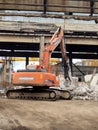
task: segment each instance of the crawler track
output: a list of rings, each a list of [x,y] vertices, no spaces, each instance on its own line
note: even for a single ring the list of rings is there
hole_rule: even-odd
[[[29,89],[25,88],[25,89],[9,90],[8,90],[6,94],[7,96],[7,98],[14,99],[26,99],[41,100],[47,100],[54,101],[61,98],[62,99],[71,99],[71,95],[69,91],[64,90],[52,89],[39,89],[41,90],[35,89]]]

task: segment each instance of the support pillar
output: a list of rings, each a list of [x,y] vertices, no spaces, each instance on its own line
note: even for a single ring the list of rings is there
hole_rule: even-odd
[[[40,53],[39,59],[40,57],[39,61],[40,63],[42,56],[42,52],[44,47],[45,37],[43,36],[41,36],[40,41],[40,51],[39,49]]]
[[[73,77],[73,73],[72,60],[72,52],[69,52],[69,61],[71,69],[71,73]]]
[[[27,55],[26,60],[26,68],[29,63],[29,57]]]

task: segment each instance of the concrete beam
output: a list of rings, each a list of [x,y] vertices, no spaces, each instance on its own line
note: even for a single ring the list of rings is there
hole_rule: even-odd
[[[16,36],[18,35],[10,35],[4,34],[6,35],[0,35],[0,42],[11,42],[16,43],[14,42],[25,43],[40,43],[40,37],[32,36],[27,36],[23,35],[25,36],[20,35]]]
[[[73,31],[77,32],[75,31],[86,32],[98,32],[98,25],[96,24],[91,24],[75,23],[70,23],[65,21],[63,24],[63,21],[59,22],[58,21],[53,24],[53,23],[50,22],[52,21],[46,22],[46,21],[42,23],[39,23],[40,21],[38,23],[30,22],[24,22],[16,21],[18,22],[14,21],[0,21],[0,30],[2,30],[6,32],[7,31],[12,31],[21,33],[23,32],[27,32],[29,33],[27,34],[32,33],[33,35],[34,31],[49,31],[53,32],[56,31],[56,30],[60,25],[63,29],[65,26],[65,31],[71,31],[75,32]],[[96,16],[97,17],[98,19],[98,16]]]
[[[81,16],[77,15],[66,15],[62,14],[64,15],[60,14],[52,14],[46,13],[48,14],[38,13],[27,13],[17,12],[19,13],[13,12],[0,12],[0,16],[9,16],[13,17],[17,16],[22,17],[37,17],[50,18],[66,19],[70,19],[81,20],[86,20],[91,21],[89,20],[94,20],[98,21],[98,17],[96,16],[88,16],[90,15],[86,16],[83,16],[79,15]]]
[[[69,38],[65,38],[66,42],[66,44],[71,44],[84,45],[98,45],[98,39],[96,38],[92,38],[78,37],[71,37]]]
[[[46,43],[49,42],[49,41],[51,37],[52,36],[48,37],[50,36],[45,37],[47,36],[44,37],[44,36],[33,36],[25,35],[27,36],[23,35],[17,35],[19,36],[15,35],[10,35],[4,34],[6,35],[0,35],[0,40],[1,44],[3,42],[8,42],[17,43],[15,42],[22,43],[33,43],[31,44],[35,43],[39,43],[43,41],[41,41],[41,37],[45,38],[44,39],[45,44]],[[86,45],[98,45],[98,39],[96,38],[92,38],[78,37],[67,37],[65,38],[66,44],[71,44]]]

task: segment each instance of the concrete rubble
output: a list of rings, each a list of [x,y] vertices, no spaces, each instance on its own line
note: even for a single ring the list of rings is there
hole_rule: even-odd
[[[85,100],[98,100],[98,91],[97,93],[94,89],[90,88],[89,87],[86,83],[82,82],[82,83],[78,85],[80,86],[78,86],[74,89],[73,90],[73,99],[75,99],[80,100],[78,99]]]
[[[83,78],[85,78],[85,82],[78,82],[78,78],[77,77],[73,77],[72,79],[72,83],[69,84],[67,83],[66,82],[63,75],[59,75],[58,78],[60,82],[60,86],[63,90],[64,88],[68,90],[68,89],[71,90],[72,90],[73,100],[94,100],[98,101],[98,74],[95,74],[94,77],[93,77],[91,82],[89,84],[90,78],[91,80],[92,75],[87,75]]]

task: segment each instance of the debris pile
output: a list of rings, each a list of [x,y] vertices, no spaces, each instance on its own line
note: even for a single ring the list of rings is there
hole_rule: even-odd
[[[78,99],[87,100],[93,99],[93,93],[94,93],[92,89],[90,89],[87,85],[82,82],[83,83],[79,84],[79,86],[74,89],[73,92],[73,99],[77,99],[80,100]]]
[[[78,78],[77,77],[73,77],[72,80],[72,82],[71,83],[67,83],[67,81],[65,81],[65,79],[63,75],[59,75],[58,78],[59,82],[60,80],[60,85],[61,89],[72,90],[73,99],[78,100],[94,100],[98,101],[98,74],[96,74],[93,78],[92,82],[90,82],[90,83],[89,85],[89,83],[87,80],[88,78],[89,80],[90,81],[92,81],[90,79],[91,79],[91,75],[86,76],[87,79],[85,79],[85,82],[78,82]]]
[[[94,100],[98,101],[98,74],[95,74],[92,79],[92,75],[86,75],[85,78],[85,82],[81,82],[77,84],[79,85],[73,90],[73,99],[77,99],[88,100]]]
[[[74,82],[71,83],[71,81],[67,80],[66,81],[63,74],[59,74],[57,77],[57,78],[60,83],[60,87],[61,89],[72,90],[75,88],[75,83],[77,82],[72,83]]]

